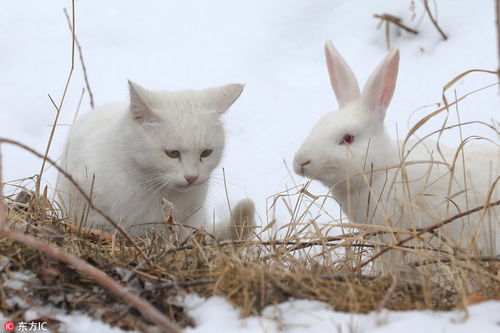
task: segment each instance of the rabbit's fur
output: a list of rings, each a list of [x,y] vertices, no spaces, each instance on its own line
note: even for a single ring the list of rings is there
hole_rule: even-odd
[[[453,148],[440,145],[438,151],[436,142],[425,140],[421,142],[410,140],[406,143],[393,141],[384,128],[384,117],[395,88],[399,62],[399,50],[392,49],[369,78],[362,92],[352,71],[329,40],[324,47],[332,86],[339,103],[339,110],[322,116],[296,154],[294,160],[295,173],[320,181],[329,188],[351,222],[372,224],[412,229],[432,225],[466,210],[485,204],[491,186],[499,174],[499,147],[495,145],[464,145],[465,169],[462,160],[462,153]],[[498,208],[491,208],[484,216],[479,212],[457,220],[438,230],[441,237],[435,237],[430,241],[435,245],[445,245],[446,250],[458,251],[465,248],[467,254],[497,255],[500,251]],[[396,243],[395,236],[383,236],[383,242]],[[494,189],[490,202],[498,200],[500,191]]]

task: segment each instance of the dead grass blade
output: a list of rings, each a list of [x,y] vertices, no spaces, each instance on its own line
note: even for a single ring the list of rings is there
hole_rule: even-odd
[[[430,226],[418,229],[418,232],[400,241],[394,245],[394,248],[399,247],[408,242],[427,233],[431,232],[465,216],[481,211],[484,211],[491,207],[500,205],[500,200],[498,200],[493,202],[485,204],[455,215],[440,222]],[[363,267],[381,256],[385,253],[393,249],[393,247],[387,247],[382,250],[378,253],[374,255],[368,260],[362,263],[360,267]],[[500,178],[499,176],[495,182],[495,185]]]

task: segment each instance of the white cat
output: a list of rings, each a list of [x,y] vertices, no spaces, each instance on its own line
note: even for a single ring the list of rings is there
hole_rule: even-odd
[[[220,117],[239,97],[244,87],[240,84],[233,84],[196,91],[191,90],[177,91],[149,91],[129,81],[130,103],[112,104],[93,110],[77,121],[70,130],[62,160],[63,167],[89,194],[93,183],[92,202],[99,208],[134,235],[144,235],[148,229],[164,228],[166,219],[162,198],[174,204],[173,217],[185,226],[180,232],[180,238],[184,239],[196,228],[206,227],[210,231],[212,227],[204,206],[210,177],[222,156],[225,140],[223,127]],[[112,225],[92,209],[87,219],[85,212],[88,203],[65,176],[59,175],[57,188],[65,207],[78,223],[86,220],[88,225],[109,231],[115,229]],[[229,219],[216,225],[215,232],[219,240],[240,237],[247,238],[254,223],[253,201],[244,200],[237,205],[232,213],[234,226],[230,227]]]
[[[340,204],[344,212],[352,222],[413,229],[430,226],[466,210],[485,204],[490,188],[500,173],[500,150],[498,145],[465,145],[464,164],[461,153],[456,153],[456,148],[441,146],[438,152],[435,141],[425,140],[414,147],[416,141],[409,141],[406,145],[392,140],[384,127],[385,115],[395,89],[399,63],[399,50],[392,49],[370,77],[362,91],[352,70],[328,40],[325,47],[327,63],[332,86],[340,107],[338,111],[324,114],[311,131],[294,158],[294,169],[296,173],[318,180],[331,189],[333,196]],[[467,249],[466,253],[471,255],[479,253],[492,256],[500,254],[500,208],[491,208],[486,216],[482,216],[482,211],[455,221],[438,230],[439,234],[446,240],[447,250]],[[498,200],[500,193],[498,187],[491,195],[490,202]],[[394,236],[381,237],[384,243],[396,243]],[[440,245],[436,236],[431,242]],[[402,161],[408,164],[405,168],[401,168]],[[392,258],[390,264],[394,265],[398,262]]]

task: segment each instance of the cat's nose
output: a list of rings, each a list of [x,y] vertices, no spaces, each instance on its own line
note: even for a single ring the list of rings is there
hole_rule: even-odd
[[[185,176],[185,178],[189,185],[190,185],[195,182],[198,178],[198,176]]]

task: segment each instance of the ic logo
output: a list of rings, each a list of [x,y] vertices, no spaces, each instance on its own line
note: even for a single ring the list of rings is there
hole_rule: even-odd
[[[15,325],[12,321],[8,321],[4,323],[4,327],[5,331],[10,332],[14,330],[15,326]]]

